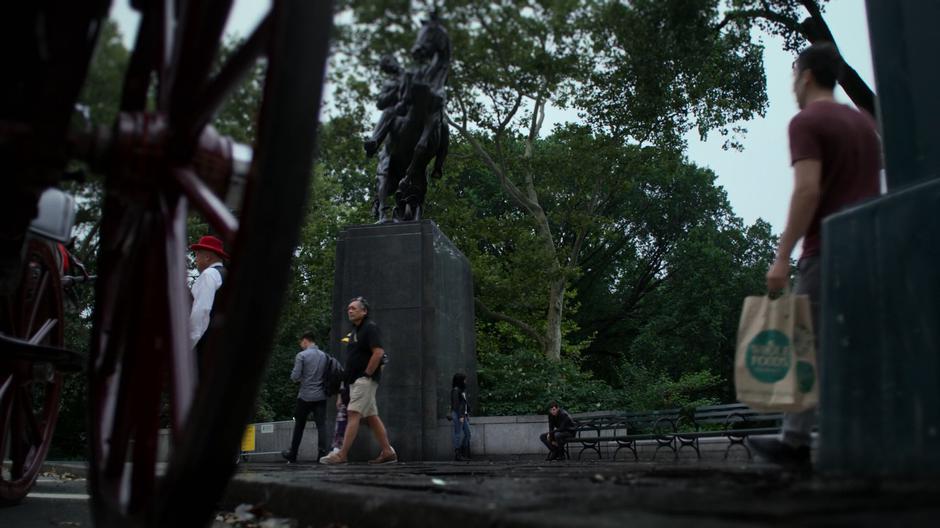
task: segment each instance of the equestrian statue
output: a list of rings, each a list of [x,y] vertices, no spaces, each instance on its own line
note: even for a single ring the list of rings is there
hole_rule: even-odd
[[[381,58],[380,70],[386,76],[377,103],[382,115],[372,135],[363,143],[368,157],[378,154],[375,198],[373,204],[373,213],[378,223],[421,220],[428,184],[427,167],[433,157],[435,161],[430,177],[440,178],[449,143],[449,133],[445,111],[446,103],[446,84],[451,56],[449,36],[435,13],[423,23],[411,52],[414,65],[404,70],[393,56],[388,55]],[[394,207],[389,201],[394,193]]]

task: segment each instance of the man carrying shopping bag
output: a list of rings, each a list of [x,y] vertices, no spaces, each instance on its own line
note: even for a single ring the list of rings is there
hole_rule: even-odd
[[[789,137],[794,183],[786,226],[780,238],[775,259],[766,276],[768,292],[784,291],[789,281],[790,257],[797,241],[803,238],[803,251],[799,261],[795,294],[808,296],[813,330],[818,336],[821,281],[821,222],[827,216],[859,202],[879,195],[880,145],[874,120],[868,115],[834,101],[833,91],[842,69],[843,61],[836,48],[831,43],[817,43],[803,50],[795,61],[793,90],[801,110],[789,123]],[[750,447],[761,457],[771,462],[787,466],[810,466],[810,432],[815,421],[815,407],[805,411],[785,414],[782,436],[778,438],[756,438],[749,440]],[[775,335],[767,334],[763,349],[760,342],[754,351],[768,379],[779,375],[780,370],[774,371],[774,361],[783,361],[774,354]],[[789,306],[790,314],[797,314],[798,308]]]

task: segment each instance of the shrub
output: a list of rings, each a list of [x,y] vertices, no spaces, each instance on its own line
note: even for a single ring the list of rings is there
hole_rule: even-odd
[[[534,351],[523,350],[510,353],[480,353],[478,360],[478,374],[480,386],[480,408],[475,413],[482,415],[503,415],[542,414],[547,412],[547,404],[555,399],[570,412],[584,412],[616,408],[617,396],[610,386],[582,370],[576,361],[569,358],[553,361]]]

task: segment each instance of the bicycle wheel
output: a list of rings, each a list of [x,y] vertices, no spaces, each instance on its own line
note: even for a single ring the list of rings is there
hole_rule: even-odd
[[[90,369],[90,484],[94,517],[100,526],[195,526],[206,524],[232,473],[245,423],[250,417],[267,359],[289,273],[289,262],[298,237],[312,166],[312,156],[332,19],[331,2],[303,0],[275,0],[268,16],[212,79],[209,75],[230,5],[228,0],[185,3],[178,17],[173,11],[176,0],[161,0],[144,5],[140,29],[125,82],[121,114],[110,139],[110,169],[106,179]],[[232,259],[224,293],[216,301],[209,337],[205,372],[197,376],[195,357],[189,346],[186,291],[186,222],[189,202],[229,244]],[[240,219],[235,218],[220,198],[234,182],[230,141],[217,136],[207,124],[229,90],[260,56],[268,61],[253,162],[247,175]],[[171,439],[165,472],[158,471],[157,456],[160,404],[165,391],[169,402]],[[145,111],[152,74],[157,78],[156,112]]]
[[[63,379],[52,363],[19,357],[14,360],[8,352],[0,356],[0,503],[15,503],[25,497],[35,481],[50,446],[58,413]],[[50,243],[29,239],[19,286],[13,294],[0,300],[0,333],[36,344],[60,348],[63,344],[63,305],[60,267]]]

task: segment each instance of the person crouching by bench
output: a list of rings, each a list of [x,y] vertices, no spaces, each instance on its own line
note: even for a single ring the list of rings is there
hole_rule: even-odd
[[[548,417],[549,431],[540,435],[540,440],[549,450],[549,454],[546,459],[547,461],[556,460],[563,460],[565,457],[565,443],[575,436],[575,431],[576,425],[574,421],[566,410],[562,409],[556,401],[552,401],[549,405],[549,413]]]

